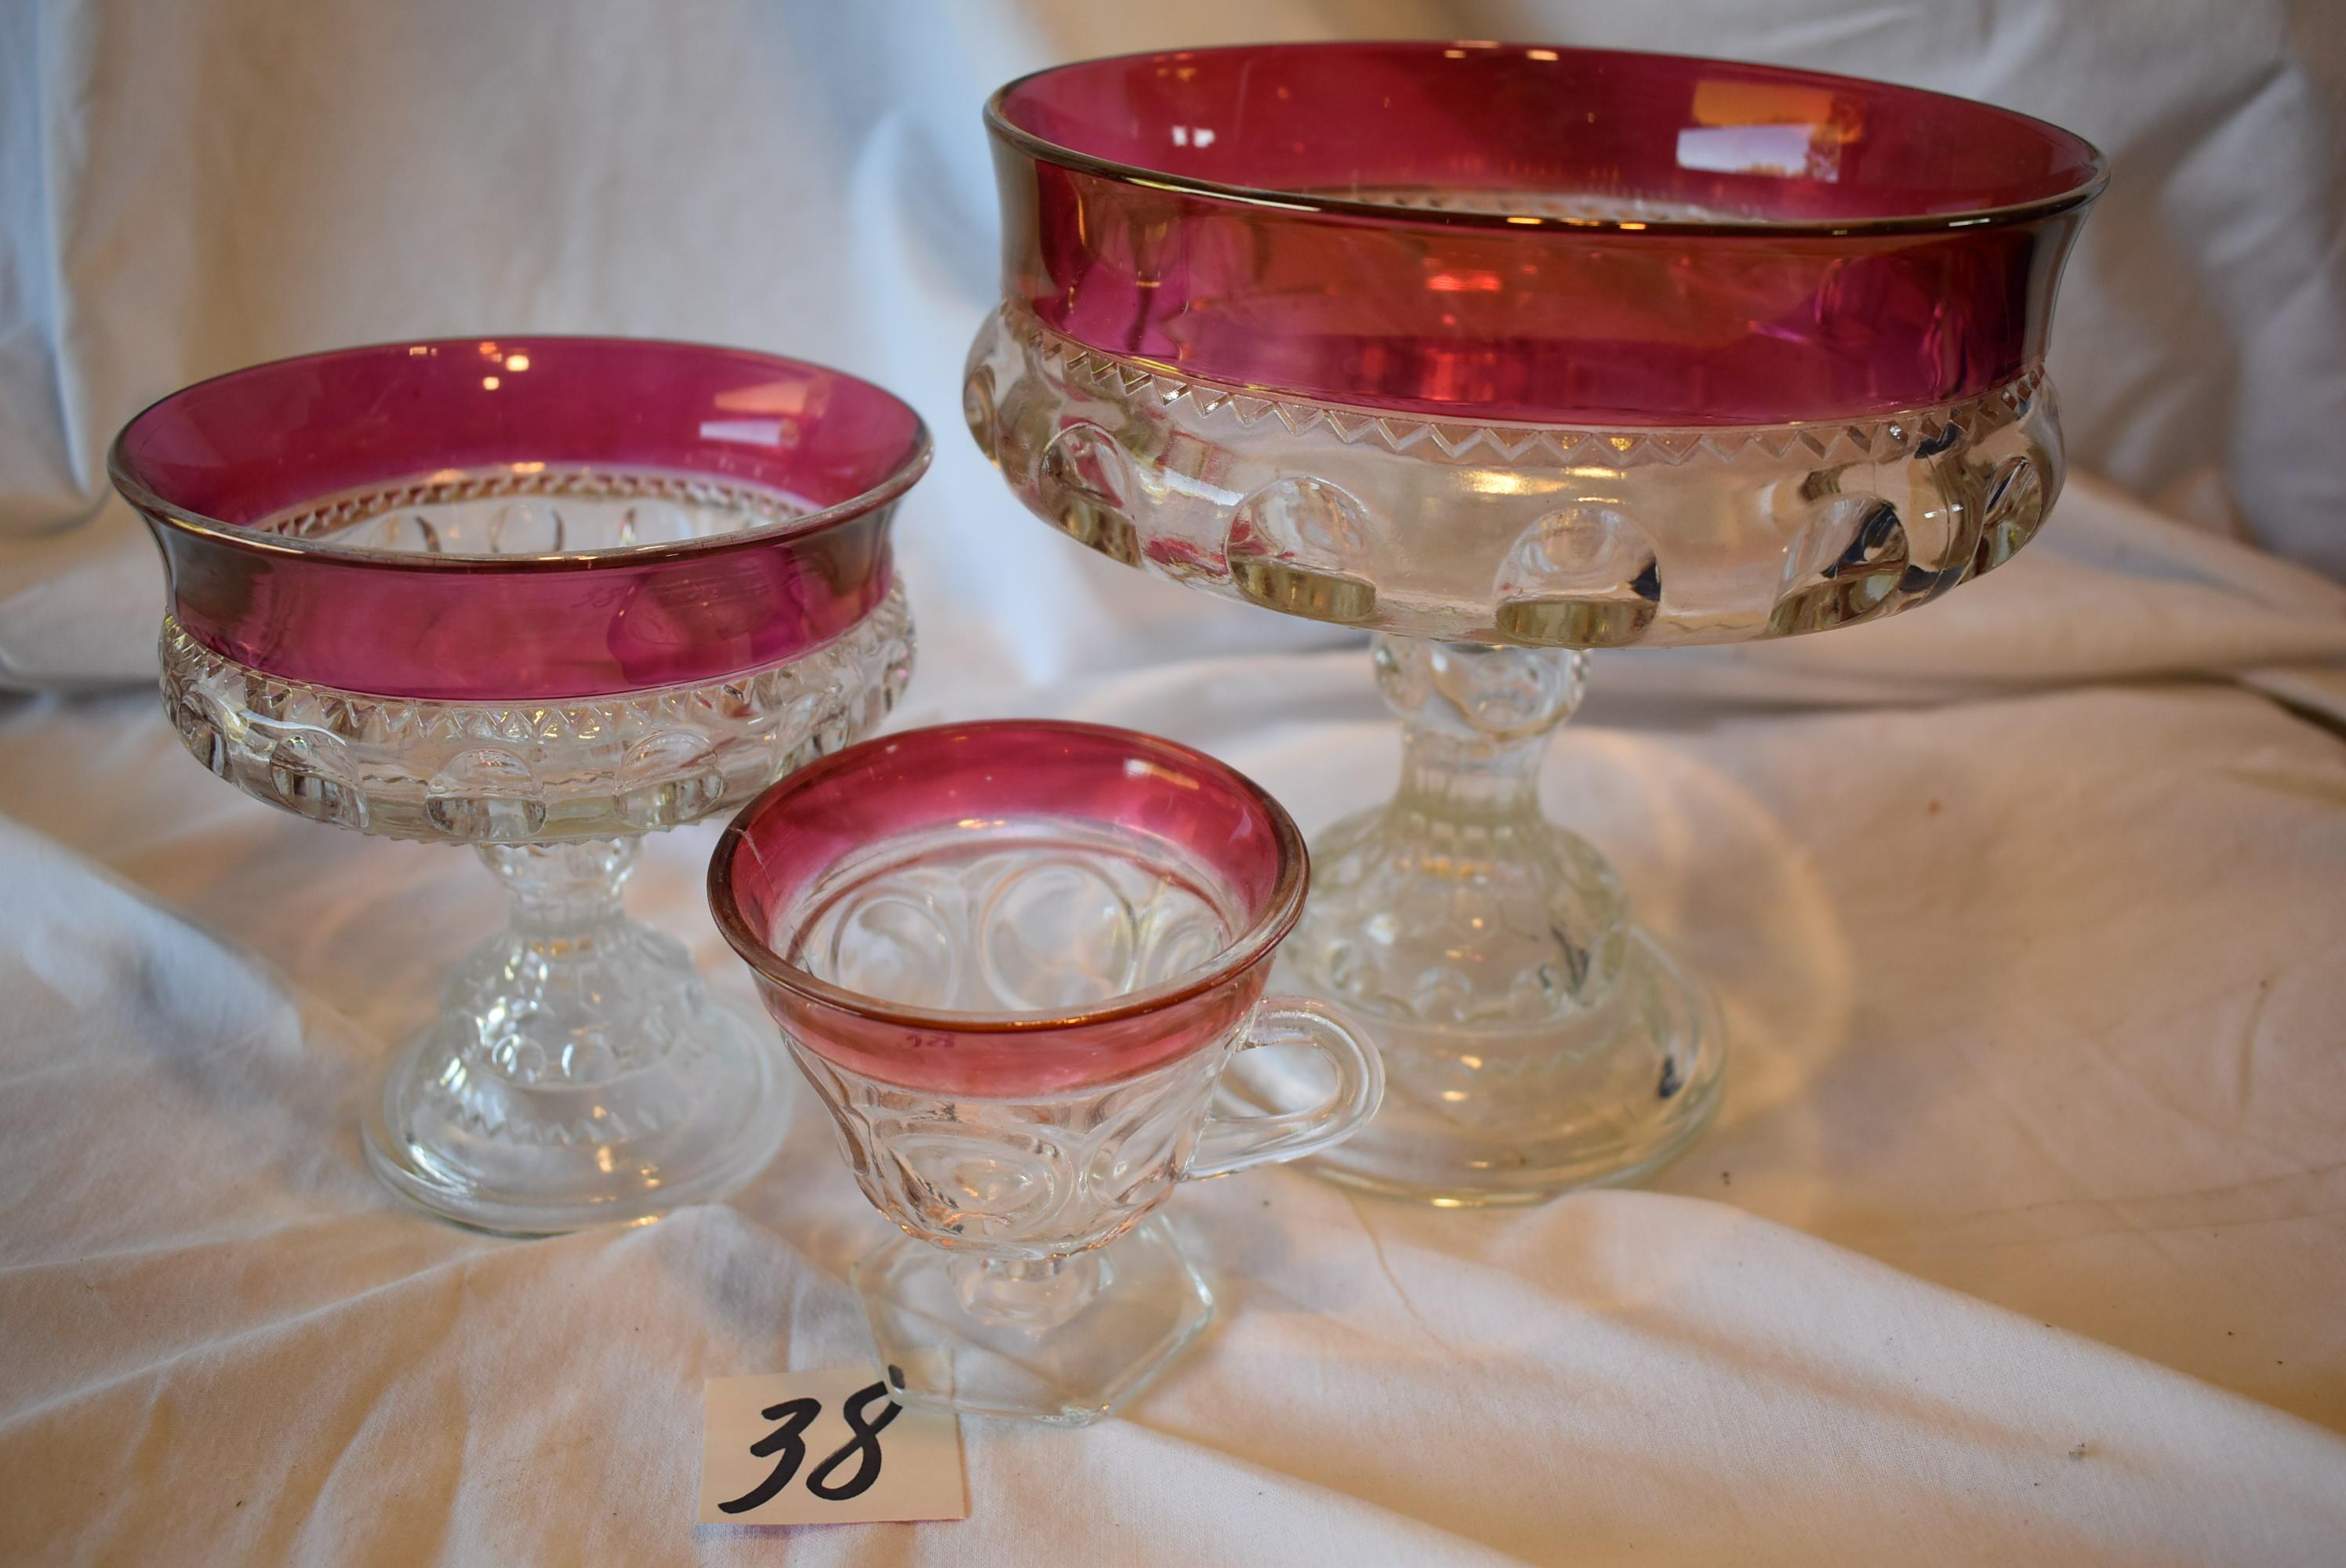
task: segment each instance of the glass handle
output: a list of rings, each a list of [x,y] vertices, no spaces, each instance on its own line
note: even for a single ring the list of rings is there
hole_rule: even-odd
[[[1324,1102],[1307,1110],[1230,1116],[1218,1108],[1209,1115],[1185,1175],[1191,1179],[1210,1178],[1263,1164],[1291,1161],[1338,1143],[1366,1123],[1378,1108],[1383,1091],[1383,1068],[1377,1052],[1342,1014],[1317,1000],[1276,995],[1261,1002],[1239,1050],[1273,1046],[1309,1046],[1329,1059],[1337,1082]]]

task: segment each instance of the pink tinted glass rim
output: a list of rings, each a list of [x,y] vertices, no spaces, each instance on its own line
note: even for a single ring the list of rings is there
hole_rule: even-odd
[[[1005,295],[1076,342],[1199,381],[1417,413],[1500,422],[1647,426],[1794,423],[1923,409],[1984,392],[2021,375],[2041,357],[2061,263],[2105,172],[2090,143],[2029,117],[1942,95],[1810,72],[1667,56],[1492,44],[1352,43],[1262,46],[1132,56],[1056,67],[1009,83],[987,107],[1004,212]],[[1413,186],[1520,196],[1556,191],[1692,204],[1722,217],[1430,210],[1376,194]]]
[[[1008,720],[936,727],[862,741],[776,783],[736,816],[713,854],[708,884],[714,919],[729,942],[754,970],[769,1008],[804,1046],[874,1077],[920,1087],[994,1095],[1049,1093],[1136,1074],[1227,1036],[1261,994],[1270,956],[1298,920],[1308,884],[1308,860],[1300,832],[1271,796],[1228,765],[1169,740],[1110,727],[1043,720]],[[1065,1013],[973,1013],[913,1008],[837,987],[790,962],[777,948],[777,923],[791,915],[798,895],[842,859],[900,833],[1012,813],[1053,815],[1107,823],[1169,841],[1221,880],[1239,900],[1247,923],[1213,961],[1157,986]]]
[[[930,436],[909,404],[865,381],[805,361],[714,346],[610,338],[514,337],[393,343],[335,351],[253,366],[173,392],[128,423],[108,456],[115,484],[150,524],[165,556],[172,614],[190,636],[222,656],[274,676],[367,695],[484,703],[601,696],[719,679],[793,658],[832,641],[875,608],[892,581],[887,535],[895,504],[929,463]],[[533,466],[660,474],[765,493],[805,513],[786,522],[683,543],[548,555],[442,555],[371,551],[275,535],[255,526],[292,508],[444,475],[525,472]]]

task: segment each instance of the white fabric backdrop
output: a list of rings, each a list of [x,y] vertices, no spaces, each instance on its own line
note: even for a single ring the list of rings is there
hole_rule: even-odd
[[[636,332],[744,343],[842,364],[901,391],[944,437],[926,509],[904,540],[922,582],[955,584],[970,608],[1049,606],[985,650],[1005,675],[1028,680],[1196,648],[1201,637],[1261,647],[1312,636],[1261,616],[1206,609],[1087,566],[1028,527],[957,429],[960,357],[996,285],[992,177],[977,113],[993,85],[1056,58],[1246,37],[1402,35],[1525,37],[1729,53],[1866,72],[2005,102],[2065,122],[2103,145],[2117,173],[2068,272],[2053,360],[2076,462],[2229,528],[2232,500],[2262,541],[2346,575],[2346,10],[2332,0],[1690,0],[1637,7],[1599,0],[1441,4],[1432,0],[1194,0],[1166,7],[965,0],[684,0],[676,5],[326,0],[25,0],[0,15],[0,685],[71,686],[147,675],[158,579],[151,546],[104,482],[103,445],[137,407],[193,379],[287,352],[403,336],[548,331]]]
[[[1612,852],[1644,916],[1722,988],[1733,1044],[1728,1108],[1708,1140],[1647,1193],[1580,1195],[1526,1215],[1442,1215],[1347,1196],[1284,1171],[1193,1188],[1171,1210],[1216,1260],[1226,1319],[1126,1420],[1074,1435],[972,1423],[970,1522],[769,1534],[690,1528],[700,1379],[842,1361],[858,1351],[845,1266],[884,1235],[806,1109],[779,1164],[741,1196],[648,1227],[523,1245],[472,1237],[395,1208],[361,1172],[352,1111],[367,1066],[425,1013],[434,977],[500,913],[468,856],[339,834],[250,803],[185,759],[146,693],[4,699],[0,759],[0,1562],[540,1561],[2331,1563],[2346,1554],[2346,589],[2080,482],[2018,562],[1916,616],[1769,648],[1613,657],[1546,775],[1551,808]],[[1142,17],[1074,6],[297,7],[22,6],[1,14],[0,669],[35,685],[141,676],[158,598],[147,544],[97,501],[104,435],[134,403],[198,373],[333,341],[517,325],[741,340],[849,364],[904,391],[943,438],[902,529],[923,654],[901,722],[1018,710],[1121,720],[1203,744],[1259,776],[1313,829],[1387,789],[1394,748],[1356,647],[1117,571],[1022,517],[956,433],[954,371],[991,284],[990,194],[974,111],[991,82],[1045,58],[1212,36],[1434,31],[1666,44],[1841,65],[1977,91],[2076,122],[2118,155],[2106,246],[2074,267],[2056,373],[2086,449],[2148,488],[2215,463],[2270,537],[2300,547],[2335,527],[2335,243],[2330,145],[2306,128],[2327,70],[2319,6],[1786,6],[1765,32],[1739,7],[1201,5]],[[712,825],[655,838],[634,901],[747,1001],[699,901]]]
[[[1734,1054],[1721,1122],[1651,1193],[1579,1195],[1525,1215],[1445,1214],[1348,1196],[1287,1171],[1191,1188],[1170,1211],[1210,1251],[1227,1307],[1218,1330],[1121,1421],[1073,1435],[971,1423],[969,1522],[761,1533],[691,1528],[700,1379],[847,1360],[859,1342],[845,1268],[884,1237],[810,1111],[773,1169],[729,1204],[546,1243],[493,1242],[400,1210],[363,1176],[352,1125],[367,1065],[428,1011],[433,979],[500,917],[488,881],[462,853],[337,833],[250,802],[186,760],[148,695],[19,698],[0,714],[0,1561],[529,1561],[1011,1563],[2332,1563],[2346,1535],[2346,1186],[2345,753],[2333,728],[2346,591],[2086,488],[2018,561],[1926,613],[1798,645],[1799,667],[1613,657],[1546,773],[1550,808],[1611,850],[1645,917],[1722,989]],[[1250,770],[1316,828],[1388,788],[1395,750],[1357,649],[1203,657],[1027,688],[984,674],[984,628],[950,619],[929,634],[903,722],[1019,709],[1117,720],[1198,742]],[[699,904],[711,824],[650,840],[635,907],[685,938],[729,995],[749,996]],[[2302,718],[2226,675],[2292,694]]]

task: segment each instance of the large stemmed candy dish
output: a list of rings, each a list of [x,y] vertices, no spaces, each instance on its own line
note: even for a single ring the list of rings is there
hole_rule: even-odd
[[[1321,874],[1286,959],[1299,985],[1361,1015],[1386,1054],[1391,1092],[1378,1122],[1318,1164],[1337,1179],[1450,1205],[1534,1201],[1582,1183],[1633,1180],[1685,1147],[1718,1103],[1724,1042],[1706,992],[1635,924],[1619,883],[1593,847],[1541,815],[1535,781],[1542,749],[1581,697],[1586,649],[1732,642],[1824,630],[1895,615],[2000,564],[2035,533],[2061,484],[2061,439],[2041,359],[2060,267],[2104,174],[2092,147],[2040,121],[1929,93],[1796,71],[1672,57],[1485,44],[1332,44],[1205,50],[1086,62],[1014,81],[988,107],[1004,216],[1004,301],[974,344],[964,390],[970,430],[1030,509],[1109,557],[1222,596],[1372,632],[1378,681],[1403,724],[1402,784],[1389,805],[1330,828],[1314,850]],[[1258,1073],[1247,1091],[1277,1105],[1281,1085]]]
[[[369,1162],[394,1190],[453,1219],[506,1233],[552,1233],[723,1196],[764,1166],[784,1134],[791,1092],[762,1030],[714,1002],[680,944],[627,918],[619,897],[642,835],[735,807],[790,769],[844,745],[883,718],[909,674],[913,636],[887,545],[894,506],[929,462],[929,437],[913,411],[881,389],[816,365],[719,348],[625,340],[536,338],[393,343],[264,364],[187,388],[131,420],[111,452],[112,477],[159,540],[170,585],[161,646],[166,709],[196,759],[255,798],[313,820],[376,835],[474,846],[512,897],[509,928],[457,964],[432,1024],[392,1064],[364,1120]]]
[[[1179,745],[1108,727],[1016,720],[922,729],[865,742],[779,782],[736,818],[712,860],[709,890],[718,926],[748,962],[791,1052],[831,1113],[842,1151],[865,1196],[906,1233],[854,1268],[879,1361],[900,1400],[1076,1426],[1107,1414],[1176,1356],[1209,1319],[1212,1292],[1157,1211],[1179,1182],[1310,1155],[1345,1138],[1375,1111],[1382,1082],[1376,1053],[1331,1009],[1264,993],[1276,950],[1299,916],[1309,878],[1302,838],[1276,801],[1228,767]],[[1315,1057],[1313,1103],[1279,1115],[1220,1116],[1209,1110],[1217,1084],[1236,1052]]]

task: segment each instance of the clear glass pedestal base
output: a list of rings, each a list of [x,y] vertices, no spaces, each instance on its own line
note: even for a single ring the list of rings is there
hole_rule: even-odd
[[[1626,1184],[1650,1173],[1691,1145],[1718,1106],[1724,1061],[1724,1032],[1710,995],[1631,921],[1627,898],[1595,848],[1542,816],[1537,797],[1538,761],[1553,732],[1580,702],[1586,657],[1576,651],[1433,643],[1379,636],[1374,650],[1381,687],[1405,726],[1402,785],[1387,805],[1334,825],[1312,842],[1313,888],[1301,922],[1281,952],[1286,985],[1342,1004],[1378,1044],[1388,1074],[1385,1103],[1373,1122],[1309,1167],[1336,1181],[1446,1207],[1535,1203],[1580,1186]],[[1281,1064],[1266,1054],[1234,1065],[1223,1088],[1260,1112],[1314,1103],[1320,1086],[1283,1077]]]
[[[618,891],[638,851],[634,839],[480,848],[514,898],[514,923],[460,962],[447,983],[439,1016],[387,1066],[379,1094],[368,1099],[363,1130],[370,1166],[390,1187],[424,1208],[467,1226],[506,1234],[553,1234],[607,1221],[636,1219],[730,1194],[770,1161],[788,1127],[796,1075],[784,1071],[769,1031],[715,1001],[679,943],[626,917]]]
[[[865,1303],[873,1346],[895,1396],[902,1403],[1068,1426],[1085,1426],[1113,1412],[1179,1354],[1208,1326],[1214,1298],[1159,1215],[1103,1247],[1029,1263],[949,1252],[906,1235],[858,1263],[852,1279]]]
[[[1387,1095],[1376,1118],[1345,1143],[1314,1158],[1306,1168],[1340,1184],[1446,1207],[1537,1204],[1575,1187],[1630,1185],[1668,1164],[1698,1139],[1719,1105],[1725,1041],[1714,1002],[1645,932],[1631,931],[1627,965],[1614,997],[1588,1015],[1535,1030],[1444,1028],[1384,1015],[1365,1022],[1387,1064]],[[1259,1063],[1241,1061],[1229,1078],[1245,1099],[1266,1109],[1311,1102],[1317,1085],[1285,1084],[1270,1078],[1283,1064],[1267,1053]]]

